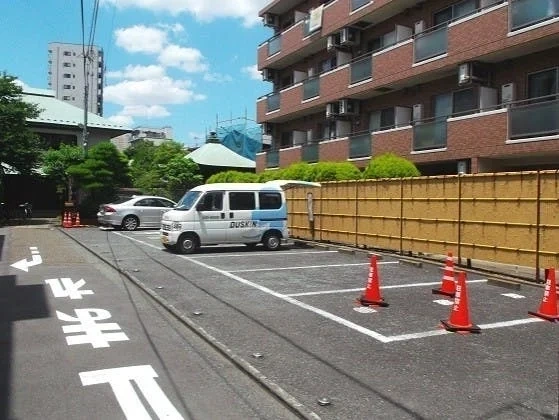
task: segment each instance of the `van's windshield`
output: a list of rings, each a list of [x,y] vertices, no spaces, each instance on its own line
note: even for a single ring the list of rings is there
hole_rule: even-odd
[[[200,191],[188,191],[180,200],[175,208],[177,210],[187,210],[191,209],[198,199],[200,197],[201,193]]]

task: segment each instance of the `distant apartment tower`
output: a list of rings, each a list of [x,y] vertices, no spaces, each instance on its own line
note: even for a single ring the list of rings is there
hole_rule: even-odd
[[[167,141],[171,141],[173,138],[173,131],[171,127],[166,126],[161,128],[139,127],[134,128],[131,132],[115,137],[109,141],[116,146],[118,150],[123,151],[127,149],[128,147],[141,140],[151,141],[156,146],[160,145]]]
[[[80,108],[84,109],[84,99],[86,76],[84,72],[84,50],[81,44],[75,44],[51,42],[48,48],[48,85],[55,93],[57,99],[62,100]],[[103,112],[103,74],[104,64],[103,49],[93,46],[90,53],[90,58],[87,62],[86,71],[89,84],[87,106],[89,112],[102,116]]]

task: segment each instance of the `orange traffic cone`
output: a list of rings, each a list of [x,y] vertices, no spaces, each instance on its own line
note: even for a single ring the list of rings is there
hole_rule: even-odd
[[[79,227],[81,224],[79,212],[76,212],[76,218],[75,216],[74,226],[77,227],[75,226]]]
[[[469,317],[468,298],[466,284],[466,273],[461,270],[458,274],[458,282],[457,280],[454,302],[448,321],[441,321],[446,330],[454,332],[467,332],[478,333],[482,331],[478,326],[471,323]]]
[[[454,269],[454,264],[452,254],[450,251],[447,256],[444,270],[443,275],[441,287],[438,289],[432,289],[432,294],[438,294],[445,295],[450,297],[454,297],[456,288],[455,284]]]
[[[363,295],[358,299],[362,306],[369,306],[373,305],[385,307],[389,306],[380,295],[380,289],[378,273],[377,264],[377,257],[373,255],[370,261],[370,266],[367,284]]]
[[[543,298],[538,311],[536,312],[530,311],[527,313],[553,322],[559,319],[557,304],[557,290],[555,274],[555,268],[550,268],[547,272],[546,284],[545,286]]]
[[[71,227],[71,222],[69,218],[69,212],[65,211],[67,212],[64,212],[63,221],[62,226],[65,228]]]

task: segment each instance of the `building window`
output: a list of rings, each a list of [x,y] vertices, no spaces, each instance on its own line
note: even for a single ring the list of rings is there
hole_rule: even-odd
[[[394,107],[391,107],[376,111],[375,111],[370,114],[369,123],[369,131],[373,132],[383,130],[390,129],[395,127],[395,116]]]
[[[554,95],[558,93],[558,69],[556,68],[546,70],[534,73],[528,75],[528,98],[550,97],[548,99],[555,99],[555,97],[549,95]]]
[[[476,96],[475,92],[473,88],[457,91],[453,93],[453,115],[460,115],[477,109]]]
[[[63,100],[70,100],[70,96],[63,96]]]
[[[67,73],[66,73],[62,76],[65,78],[71,78],[72,75]]]
[[[454,4],[434,14],[434,26],[436,26],[467,15],[475,12],[478,9],[477,0],[466,0]]]
[[[63,54],[65,56],[71,56],[71,52],[67,51],[64,51]]]
[[[71,67],[71,63],[65,62],[63,63],[63,67]]]
[[[71,89],[71,85],[63,85],[63,88],[66,89]]]

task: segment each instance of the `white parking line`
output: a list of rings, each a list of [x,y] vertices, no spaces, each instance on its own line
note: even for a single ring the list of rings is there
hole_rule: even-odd
[[[368,336],[382,343],[388,343],[441,335],[451,333],[443,329],[407,334],[391,336],[386,336],[375,331],[366,328],[333,314],[295,299],[290,295],[281,294],[273,290],[250,281],[229,272],[206,264],[184,255],[179,255],[179,257],[210,270],[223,275],[233,280],[261,291],[262,292],[309,311]],[[511,326],[543,321],[538,318],[523,319],[479,325],[482,330],[487,329],[507,327]],[[124,235],[117,233],[116,234],[155,249],[160,250],[161,248],[152,244]],[[410,285],[397,285],[393,286],[387,286],[383,288],[397,288],[410,287]],[[434,283],[415,283],[414,286],[439,284],[440,282]],[[487,282],[486,278],[481,280],[472,280],[467,282]]]
[[[283,252],[272,252],[268,251],[264,252],[254,252],[238,254],[224,254],[198,255],[194,255],[189,258],[195,259],[212,258],[235,257],[246,257],[247,255],[254,256],[280,256],[289,255],[312,254],[335,253],[339,251],[331,250],[333,251],[305,251]]]
[[[313,265],[307,266],[281,267],[265,268],[256,269],[236,270],[232,270],[228,272],[232,273],[248,272],[271,271],[284,270],[307,269],[319,268],[332,267],[336,267],[359,266],[367,266],[371,263],[368,262],[364,263],[358,263],[336,264]],[[398,260],[393,262],[380,262],[377,264],[399,264]]]
[[[444,329],[430,331],[392,336],[384,337],[388,340],[385,342],[392,342],[409,340],[447,334],[451,334],[451,332]],[[488,324],[479,324],[478,327],[482,330],[506,327],[531,323],[543,321],[542,319],[536,318],[525,318],[527,319],[522,319],[500,322]]]
[[[364,288],[358,288],[356,289],[342,289],[325,291],[309,292],[298,293],[288,294],[285,296],[293,296],[291,297],[317,295],[330,294],[345,293],[349,292],[362,291]],[[395,285],[381,286],[380,285],[380,289],[393,289],[400,288],[417,287],[432,286],[440,284],[440,280],[439,282],[433,282],[415,283]],[[478,283],[487,282],[487,279],[481,279],[477,280],[468,280],[467,283]]]

